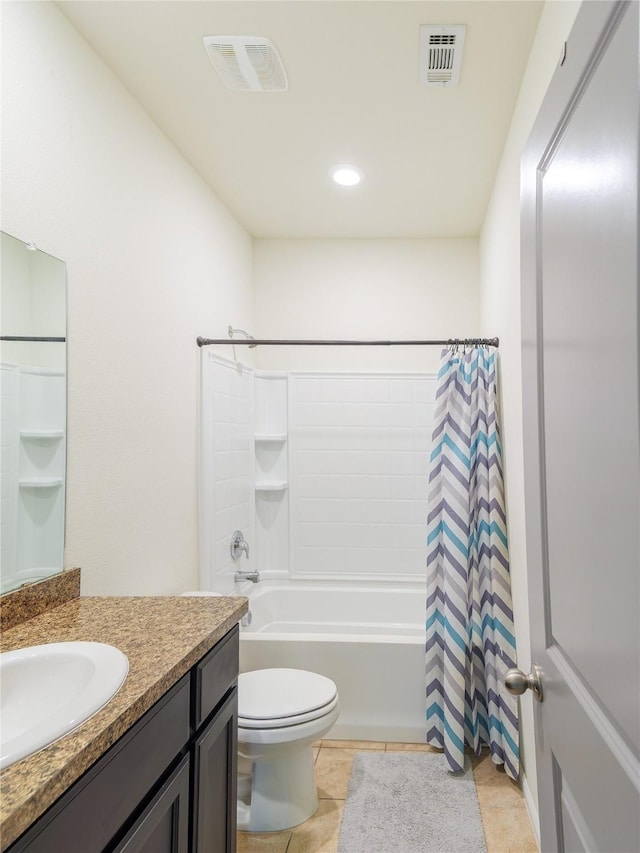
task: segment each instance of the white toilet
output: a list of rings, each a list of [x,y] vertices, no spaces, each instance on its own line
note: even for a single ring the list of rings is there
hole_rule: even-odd
[[[314,815],[318,805],[311,744],[326,734],[339,716],[339,700],[335,682],[321,675],[297,669],[265,669],[240,674],[238,684],[238,746],[239,762],[238,785],[238,829],[256,832],[280,830],[298,825]]]

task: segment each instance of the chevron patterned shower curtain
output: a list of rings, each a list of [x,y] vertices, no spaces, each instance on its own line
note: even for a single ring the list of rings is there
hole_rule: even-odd
[[[516,657],[508,554],[497,391],[497,352],[492,348],[475,348],[462,351],[443,350],[439,369],[429,481],[428,516],[426,644],[427,743],[443,749],[449,770],[462,770],[465,744],[477,753],[488,744],[494,763],[503,764],[508,775],[516,781],[519,771],[517,700],[504,688],[504,672],[515,665]]]

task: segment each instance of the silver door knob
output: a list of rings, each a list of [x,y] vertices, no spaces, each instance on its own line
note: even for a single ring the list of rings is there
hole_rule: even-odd
[[[525,693],[527,689],[531,689],[537,701],[543,701],[542,680],[541,682],[542,670],[537,664],[532,665],[532,671],[529,675],[517,668],[513,668],[508,670],[505,675],[504,682],[506,687],[509,692],[515,695],[521,695]]]

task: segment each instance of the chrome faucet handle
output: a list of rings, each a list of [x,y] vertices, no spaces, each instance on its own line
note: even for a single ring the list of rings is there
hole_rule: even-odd
[[[239,530],[236,530],[232,537],[230,545],[230,551],[232,559],[239,560],[243,552],[244,552],[247,558],[249,558],[249,545],[244,539],[243,533]]]

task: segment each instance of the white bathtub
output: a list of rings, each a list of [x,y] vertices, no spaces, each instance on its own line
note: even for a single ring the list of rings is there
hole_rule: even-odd
[[[425,716],[425,591],[421,585],[380,586],[298,581],[276,582],[265,580],[243,593],[250,596],[251,625],[240,629],[240,671],[274,667],[306,668],[334,679],[340,695],[341,714],[327,738],[408,742],[424,742],[426,733]]]

